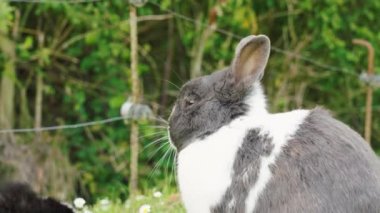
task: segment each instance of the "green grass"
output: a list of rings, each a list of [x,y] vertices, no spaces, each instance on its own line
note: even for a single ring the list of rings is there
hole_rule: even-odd
[[[185,213],[179,194],[174,192],[169,193],[163,192],[161,197],[154,196],[155,189],[142,195],[139,195],[133,198],[127,200],[123,202],[119,200],[115,201],[109,200],[107,198],[99,200],[94,205],[90,206],[85,206],[85,208],[76,212],[81,213],[125,213],[139,213],[140,208],[144,205],[150,207],[150,211],[143,212],[160,213]]]

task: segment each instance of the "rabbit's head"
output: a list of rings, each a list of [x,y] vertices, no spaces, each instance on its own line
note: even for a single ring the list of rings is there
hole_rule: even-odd
[[[268,60],[270,51],[270,42],[269,38],[263,35],[255,36],[251,35],[241,40],[236,48],[235,55],[230,67],[190,81],[183,85],[169,119],[169,132],[171,141],[178,151],[180,151],[195,140],[200,139],[209,135],[238,117],[245,114],[251,106],[248,107],[245,101],[248,96],[255,92],[255,83],[260,81],[264,73],[264,70]]]

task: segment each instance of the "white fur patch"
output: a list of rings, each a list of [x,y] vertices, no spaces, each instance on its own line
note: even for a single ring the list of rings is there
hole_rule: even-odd
[[[186,208],[189,213],[198,213],[209,212],[211,207],[217,204],[222,197],[225,191],[231,182],[231,176],[236,153],[246,134],[246,129],[229,126],[225,126],[213,134],[202,140],[194,142],[179,153],[178,160],[178,177],[181,194],[183,200]]]
[[[233,164],[238,150],[242,143],[248,131],[254,128],[260,128],[263,134],[268,134],[273,138],[274,148],[270,156],[262,159],[258,178],[255,184],[249,192],[246,202],[247,212],[252,212],[254,209],[259,196],[271,178],[271,174],[269,169],[269,165],[274,164],[276,158],[279,154],[289,138],[297,129],[309,112],[305,110],[299,110],[287,113],[275,114],[267,114],[265,99],[259,84],[255,85],[254,93],[250,95],[246,102],[250,105],[250,109],[247,115],[240,117],[202,140],[195,141],[189,145],[178,154],[178,180],[182,198],[188,213],[206,213],[221,200],[226,190],[231,184],[233,169]]]
[[[309,113],[309,110],[296,110],[291,112],[275,114],[268,114],[267,117],[262,120],[262,131],[269,134],[272,139],[272,142],[274,146],[273,150],[269,156],[261,158],[261,163],[258,178],[256,182],[249,192],[246,201],[246,213],[251,213],[255,208],[258,198],[265,188],[272,176],[270,171],[269,166],[275,164],[276,159],[282,151],[282,148],[287,145],[287,143],[295,133]]]

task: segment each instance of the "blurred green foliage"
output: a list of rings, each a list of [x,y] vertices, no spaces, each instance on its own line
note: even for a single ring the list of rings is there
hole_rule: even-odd
[[[178,0],[152,1],[137,9],[139,16],[148,16],[168,13],[166,8],[196,20],[193,22],[176,17],[160,20],[146,20],[138,23],[139,35],[139,69],[143,92],[142,101],[152,107],[155,112],[166,118],[180,86],[189,79],[193,55],[205,26],[209,22],[211,9],[217,9],[216,26],[239,36],[254,34],[267,34],[275,47],[299,54],[319,63],[331,65],[339,69],[318,66],[288,54],[272,51],[264,82],[271,111],[283,111],[301,107],[310,108],[321,105],[331,110],[336,117],[347,123],[357,131],[363,133],[365,101],[365,88],[358,80],[358,73],[367,67],[365,49],[353,46],[352,38],[362,38],[371,42],[378,51],[380,47],[380,23],[378,19],[380,12],[380,1],[339,0],[303,1],[246,0],[228,1],[186,1],[186,5]],[[72,4],[62,3],[45,3],[41,4],[0,2],[0,38],[6,37],[15,44],[17,55],[15,80],[17,87],[16,95],[26,91],[28,101],[23,103],[19,95],[15,97],[16,114],[14,128],[34,126],[32,119],[35,106],[35,75],[41,71],[44,77],[43,100],[43,126],[66,124],[102,119],[119,115],[120,106],[130,94],[130,83],[129,79],[130,57],[128,0],[102,0],[93,3]],[[122,121],[105,125],[51,132],[45,134],[61,137],[60,144],[63,153],[67,155],[77,171],[77,193],[93,199],[104,196],[126,198],[129,173],[129,128]],[[142,148],[158,139],[165,139],[166,130],[153,122],[141,124],[140,131],[140,187],[145,188],[164,184],[174,186],[173,153],[166,154],[166,159],[159,161],[169,147],[161,142]],[[214,32],[207,39],[203,52],[202,72],[206,74],[229,65],[234,53],[234,48],[239,40],[233,35]],[[380,150],[380,89],[374,92],[372,142],[374,150]],[[4,47],[0,53],[0,75],[4,72]],[[169,50],[173,55],[172,63],[167,68]],[[171,72],[170,78],[164,79],[164,72],[168,68]],[[45,39],[41,48],[38,38],[41,33]],[[375,70],[380,73],[380,60],[376,60]],[[168,103],[162,105],[163,96],[167,97]],[[163,95],[164,83],[169,87]],[[24,134],[17,137],[29,137]],[[152,171],[158,161],[159,165]],[[20,113],[24,109],[28,113]],[[172,50],[169,43],[173,42]],[[169,29],[171,23],[174,29]]]

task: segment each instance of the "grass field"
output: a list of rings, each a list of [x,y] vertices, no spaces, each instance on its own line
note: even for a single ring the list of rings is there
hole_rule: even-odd
[[[98,201],[93,205],[86,205],[82,208],[77,208],[76,212],[79,213],[143,213],[149,213],[147,212],[156,213],[185,213],[179,194],[174,192],[169,193],[153,190],[150,192],[146,193],[143,195],[139,195],[133,198],[124,201],[117,200],[115,201],[105,198]]]

